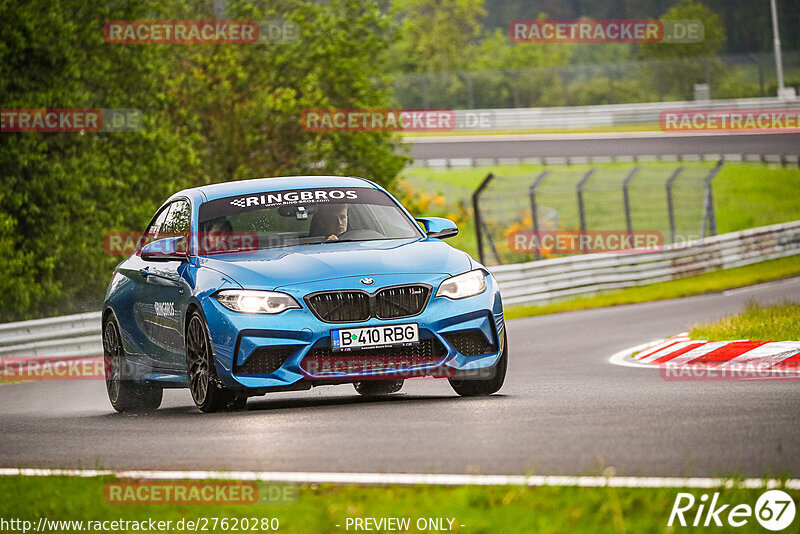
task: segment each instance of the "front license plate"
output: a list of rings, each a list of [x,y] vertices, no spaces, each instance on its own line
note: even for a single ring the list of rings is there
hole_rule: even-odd
[[[407,324],[365,327],[334,330],[331,331],[331,348],[336,351],[410,344],[419,342],[418,324]]]

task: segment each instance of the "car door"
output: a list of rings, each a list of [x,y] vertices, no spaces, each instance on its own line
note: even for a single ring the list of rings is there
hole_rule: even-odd
[[[144,233],[137,247],[137,251],[119,265],[116,271],[122,276],[119,286],[125,289],[116,291],[115,300],[116,314],[126,352],[137,359],[142,358],[149,360],[157,351],[151,336],[152,329],[147,326],[147,320],[149,316],[144,310],[143,301],[151,298],[148,294],[150,290],[146,274],[150,266],[140,257],[140,250],[145,244],[155,239],[169,212],[172,204],[167,204],[157,211]],[[144,361],[148,366],[153,363]]]
[[[145,350],[156,366],[166,369],[183,369],[185,365],[184,336],[184,315],[191,290],[185,276],[189,267],[189,262],[175,259],[165,260],[144,260],[139,255],[137,294],[134,305],[134,314],[138,328],[146,342]],[[191,214],[191,206],[187,199],[179,199],[168,205],[156,219],[153,226],[148,233],[148,242],[166,237],[185,236],[183,252],[188,248]]]

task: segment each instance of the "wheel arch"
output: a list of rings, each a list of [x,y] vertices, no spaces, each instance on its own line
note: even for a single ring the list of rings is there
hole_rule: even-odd
[[[212,336],[210,335],[209,324],[205,312],[201,303],[197,299],[193,299],[187,307],[183,323],[184,323],[184,329],[183,333],[184,337],[184,342],[186,345],[186,336],[188,332],[189,322],[196,311],[203,323],[206,333],[211,352],[211,356],[213,360],[215,368],[219,365],[216,355],[216,350]]]
[[[101,319],[101,339],[104,339],[105,331],[105,326],[110,317],[112,318],[116,326],[118,337],[119,335],[119,343],[123,352],[123,357],[127,358],[128,351],[125,346],[125,336],[122,335],[122,328],[118,319],[116,312],[111,305],[107,304],[102,312]]]
[[[197,312],[200,314],[204,321],[206,320],[205,315],[199,302],[192,300],[187,306],[183,323],[184,337],[188,330],[189,322],[193,314]]]
[[[101,324],[104,325],[107,320],[110,316],[113,316],[114,320],[118,322],[116,315],[116,314],[113,309],[110,305],[106,305],[102,312],[101,319]]]

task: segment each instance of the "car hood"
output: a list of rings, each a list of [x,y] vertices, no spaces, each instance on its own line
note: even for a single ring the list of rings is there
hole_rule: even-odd
[[[391,274],[419,273],[454,275],[470,270],[473,264],[469,255],[452,247],[438,239],[397,240],[330,243],[288,247],[200,257],[201,266],[213,269],[227,275],[243,287],[251,289],[273,289],[283,286],[323,280],[355,276],[367,276]]]

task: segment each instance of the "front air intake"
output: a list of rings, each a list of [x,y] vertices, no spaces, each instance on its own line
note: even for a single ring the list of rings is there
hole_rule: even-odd
[[[487,342],[485,337],[480,330],[464,330],[466,331],[453,332],[442,335],[458,352],[466,356],[474,356],[494,353],[498,351],[495,346]]]
[[[247,359],[244,364],[236,366],[234,373],[240,375],[263,375],[270,374],[278,370],[291,355],[294,349],[291,347],[260,347],[255,349]]]

